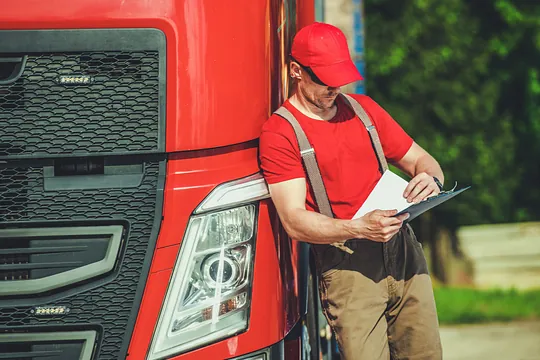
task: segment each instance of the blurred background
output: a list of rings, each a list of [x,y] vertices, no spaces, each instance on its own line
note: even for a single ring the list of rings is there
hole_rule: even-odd
[[[347,92],[366,93],[387,110],[413,138],[439,161],[445,173],[445,188],[452,188],[457,180],[458,188],[471,185],[472,189],[412,222],[430,263],[442,332],[445,359],[477,359],[488,356],[492,359],[540,359],[540,0],[334,0],[317,2],[317,19],[338,26],[346,33],[355,60],[366,81],[348,86]]]

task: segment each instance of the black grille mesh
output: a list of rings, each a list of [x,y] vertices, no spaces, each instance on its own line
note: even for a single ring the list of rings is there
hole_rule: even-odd
[[[0,157],[51,156],[62,154],[75,155],[110,153],[121,154],[133,152],[159,151],[159,55],[157,51],[123,52],[97,52],[38,54],[29,55],[23,76],[12,85],[0,85]],[[60,76],[90,76],[93,82],[83,85],[63,85],[59,83]]]
[[[116,278],[105,285],[54,301],[54,305],[70,307],[71,311],[66,316],[36,318],[31,312],[32,307],[23,306],[11,307],[0,301],[0,331],[17,326],[31,327],[37,325],[98,324],[103,325],[102,344],[99,359],[117,359],[123,340],[133,303],[154,221],[158,185],[159,163],[146,163],[144,178],[139,188],[59,191],[43,191],[43,169],[39,167],[27,168],[0,168],[0,223],[9,221],[11,227],[21,221],[34,221],[112,219],[129,221],[131,226],[128,237],[124,260]],[[42,305],[37,300],[35,305]]]

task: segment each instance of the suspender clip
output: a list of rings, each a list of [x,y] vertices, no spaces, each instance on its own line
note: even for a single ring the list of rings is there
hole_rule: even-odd
[[[315,153],[315,150],[312,148],[311,148],[304,150],[300,151],[301,156],[303,157],[303,156],[308,154]]]

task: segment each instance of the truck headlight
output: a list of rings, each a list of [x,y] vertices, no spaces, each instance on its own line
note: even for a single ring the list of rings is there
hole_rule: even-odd
[[[251,283],[256,231],[257,205],[245,203],[263,198],[260,193],[267,187],[259,174],[251,177],[219,186],[205,200],[190,219],[175,266],[150,349],[148,359],[159,359],[199,347],[233,335],[245,330],[248,325],[251,291]],[[228,199],[226,203],[212,200],[213,195]],[[236,207],[218,210],[231,204]],[[228,190],[234,195],[224,197]]]

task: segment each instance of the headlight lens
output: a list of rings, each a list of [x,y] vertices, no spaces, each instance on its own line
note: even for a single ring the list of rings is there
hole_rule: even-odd
[[[158,359],[185,351],[232,335],[246,329],[248,324],[249,310],[251,292],[250,283],[254,250],[256,207],[252,204],[217,212],[194,216],[190,220],[174,270],[150,350],[149,359]]]

